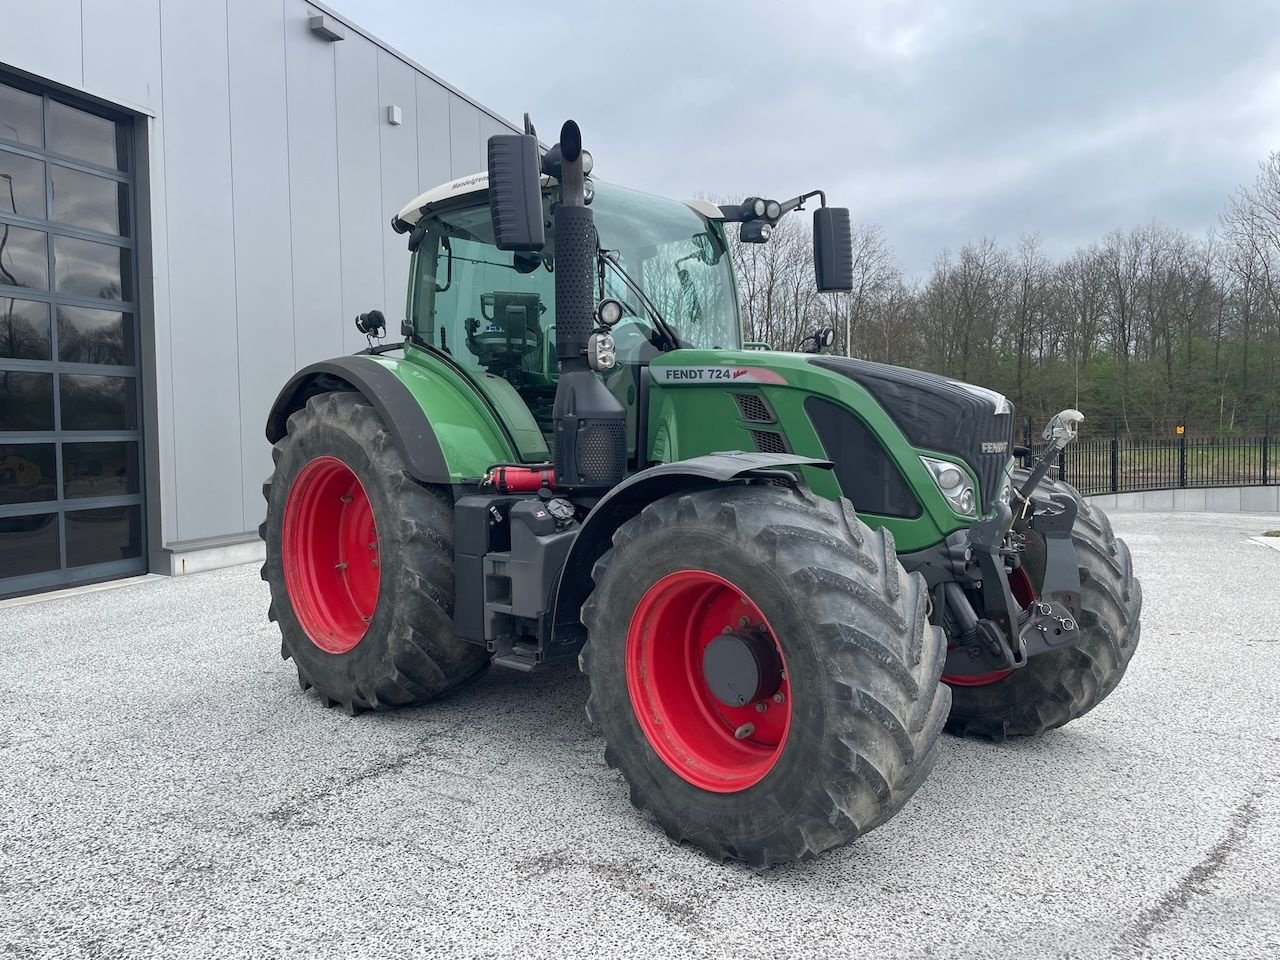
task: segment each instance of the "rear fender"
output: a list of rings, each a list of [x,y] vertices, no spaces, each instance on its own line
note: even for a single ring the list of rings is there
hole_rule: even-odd
[[[289,416],[303,407],[311,396],[330,391],[357,392],[367,399],[385,423],[414,478],[422,483],[451,484],[476,481],[494,463],[519,461],[513,445],[480,393],[460,376],[445,367],[386,357],[352,356],[335,358],[310,365],[294,375],[280,392],[267,418],[266,437],[273,444],[286,435]]]
[[[658,465],[634,474],[610,490],[588,514],[564,564],[556,589],[553,642],[556,646],[578,642],[586,637],[579,620],[580,610],[593,588],[591,573],[596,562],[611,545],[614,531],[652,502],[675,493],[776,473],[789,474],[802,483],[799,471],[790,468],[806,466],[829,470],[833,466],[830,461],[786,454],[729,452],[712,454]]]

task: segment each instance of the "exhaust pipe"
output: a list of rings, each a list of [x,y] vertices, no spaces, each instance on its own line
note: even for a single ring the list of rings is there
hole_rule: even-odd
[[[489,196],[496,245],[500,250],[525,251],[543,250],[545,241],[540,174],[546,173],[559,179],[560,199],[553,212],[556,346],[559,376],[553,407],[554,487],[566,492],[604,491],[622,481],[627,469],[626,411],[591,368],[586,351],[596,323],[595,271],[598,246],[592,213],[585,200],[586,155],[578,126],[572,119],[563,125],[559,142],[539,161],[538,142],[526,115],[526,133],[493,135],[488,142]]]
[[[559,378],[553,409],[555,477],[559,490],[604,490],[622,481],[627,467],[626,410],[591,369],[586,349],[595,324],[595,263],[598,244],[591,209],[585,205],[585,177],[581,133],[572,119],[563,125],[558,146],[560,155],[560,201],[553,213],[555,241],[554,257],[556,342]]]

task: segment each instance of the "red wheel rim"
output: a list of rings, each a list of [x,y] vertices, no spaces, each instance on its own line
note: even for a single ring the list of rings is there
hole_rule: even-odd
[[[377,528],[367,493],[350,467],[336,457],[324,456],[309,461],[300,471],[289,492],[284,515],[282,551],[286,585],[293,610],[312,643],[326,653],[341,654],[352,650],[363,639],[377,604],[380,582]]]
[[[777,763],[786,742],[792,715],[791,689],[781,648],[772,629],[755,603],[728,580],[710,572],[684,569],[661,578],[646,591],[633,615],[626,642],[626,676],[633,709],[650,745],[664,762],[686,781],[709,792],[728,793],[745,790],[762,780]],[[782,684],[774,695],[739,707],[728,706],[715,697],[705,681],[702,667],[704,650],[713,638],[729,630],[761,629],[773,643],[783,668]]]
[[[973,674],[943,674],[941,679],[952,686],[973,687],[990,685],[1003,679],[1011,674],[1013,670],[1000,670],[983,673]],[[1024,610],[1034,602],[1038,595],[1024,567],[1020,566],[1009,574],[1010,587],[1014,597]]]

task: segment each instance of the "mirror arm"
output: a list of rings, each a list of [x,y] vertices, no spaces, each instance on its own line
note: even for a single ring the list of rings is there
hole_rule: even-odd
[[[758,219],[767,222],[776,223],[783,215],[794,210],[803,209],[804,202],[816,196],[820,198],[821,206],[825,207],[827,203],[825,192],[821,190],[814,190],[784,202],[780,204],[780,213],[778,217],[771,220],[765,217],[752,217],[744,213],[741,204],[733,205],[717,205],[725,222],[745,222]]]
[[[821,206],[825,207],[827,203],[825,192],[821,190],[814,190],[807,193],[784,202],[780,205],[782,216],[793,210],[803,209],[803,205],[805,201],[815,196],[819,197]]]

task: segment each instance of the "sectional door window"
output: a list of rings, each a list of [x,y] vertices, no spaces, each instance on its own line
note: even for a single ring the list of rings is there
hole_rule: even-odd
[[[141,421],[132,147],[128,121],[0,76],[0,598],[41,589],[134,574],[145,570]]]

